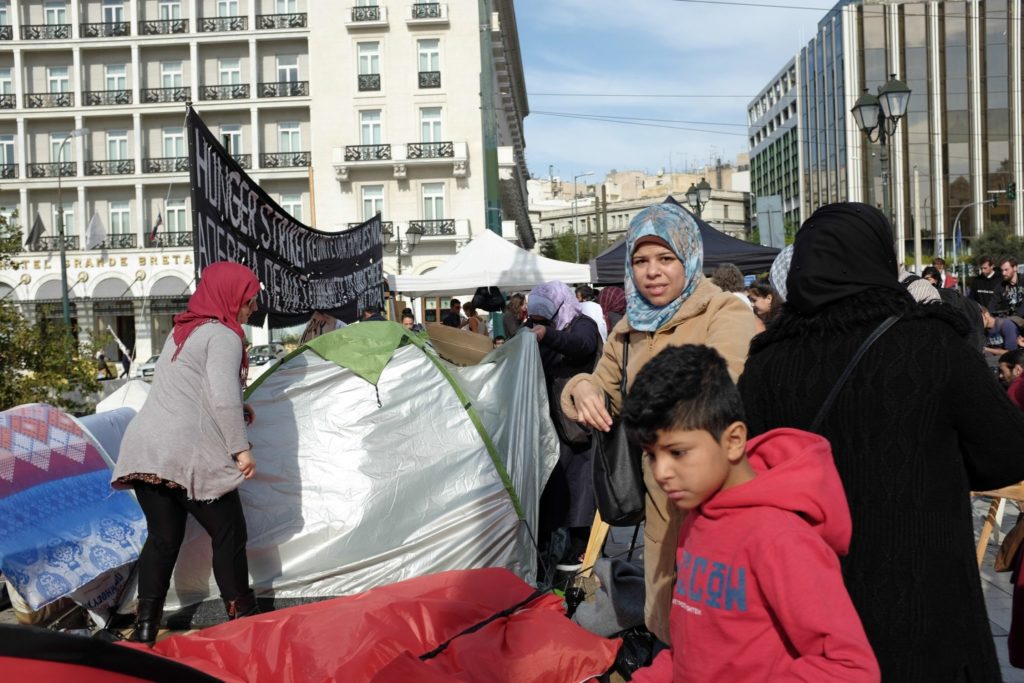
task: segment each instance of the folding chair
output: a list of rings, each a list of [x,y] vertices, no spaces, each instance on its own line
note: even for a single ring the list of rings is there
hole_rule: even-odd
[[[998,528],[1001,523],[1004,504],[1006,500],[1014,501],[1024,511],[1024,482],[992,491],[972,492],[972,496],[980,496],[992,499],[980,533],[976,553],[979,569],[982,564],[987,546],[993,530]]]

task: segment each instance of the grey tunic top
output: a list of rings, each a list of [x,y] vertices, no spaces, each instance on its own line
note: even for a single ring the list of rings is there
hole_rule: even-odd
[[[243,351],[239,336],[218,321],[197,326],[185,343],[177,359],[171,362],[176,349],[173,335],[169,335],[156,366],[151,391],[143,407],[129,424],[123,437],[112,479],[115,487],[124,487],[117,479],[122,476],[139,473],[152,474],[185,487],[189,499],[214,500],[237,488],[244,479],[231,456],[249,448],[244,421],[239,371]]]

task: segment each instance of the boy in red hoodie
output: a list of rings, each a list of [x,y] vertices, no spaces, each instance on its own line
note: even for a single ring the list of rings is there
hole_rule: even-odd
[[[748,442],[742,402],[721,355],[706,346],[687,345],[664,350],[639,371],[623,408],[624,425],[643,447],[654,478],[680,513],[688,514],[681,528],[676,561],[678,576],[674,590],[670,620],[672,647],[660,653],[649,668],[638,670],[632,680],[644,683],[667,682],[836,681],[879,682],[879,666],[843,583],[837,555],[846,555],[851,538],[851,521],[846,498],[826,439],[797,429],[775,429]]]

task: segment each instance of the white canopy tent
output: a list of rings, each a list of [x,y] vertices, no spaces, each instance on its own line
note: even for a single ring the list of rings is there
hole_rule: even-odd
[[[445,263],[425,275],[389,275],[389,285],[392,291],[414,296],[449,296],[474,291],[479,287],[496,287],[508,291],[531,288],[548,281],[559,280],[568,284],[590,283],[591,277],[588,264],[575,264],[542,257],[520,248],[489,230],[485,230]]]

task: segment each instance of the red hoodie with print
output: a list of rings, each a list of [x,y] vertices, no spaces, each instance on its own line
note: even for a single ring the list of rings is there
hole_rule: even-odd
[[[632,680],[647,683],[668,682],[839,681],[880,682],[880,669],[844,585],[837,556],[847,554],[851,536],[851,521],[846,498],[826,439],[808,432],[789,428],[770,431],[749,441],[746,452],[756,475],[753,480],[715,494],[690,514],[682,525],[677,553],[677,575],[670,621],[673,648],[661,652],[649,668],[637,671]]]

